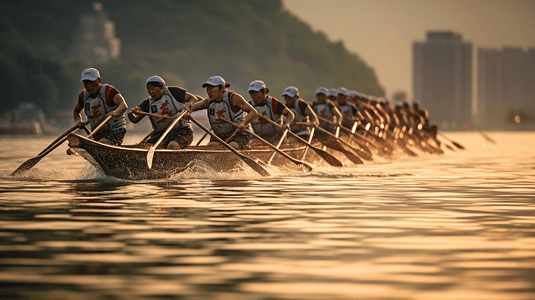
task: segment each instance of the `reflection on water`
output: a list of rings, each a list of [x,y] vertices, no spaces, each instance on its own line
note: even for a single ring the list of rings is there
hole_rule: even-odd
[[[68,157],[59,150],[22,177],[8,176],[20,163],[47,145],[46,139],[35,144],[23,139],[15,141],[24,146],[14,155],[15,143],[2,143],[0,165],[0,293],[7,299],[535,299],[535,152],[535,133],[491,133],[498,145],[487,144],[477,133],[450,134],[469,150],[452,152],[440,157],[426,156],[389,162],[368,163],[357,168],[319,168],[308,174],[282,172],[270,178],[259,178],[255,175],[190,173],[169,180],[126,182],[102,176],[78,156]]]

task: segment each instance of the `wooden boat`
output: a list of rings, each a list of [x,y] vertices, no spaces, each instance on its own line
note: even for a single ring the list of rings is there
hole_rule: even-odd
[[[152,169],[147,168],[147,157],[148,149],[135,145],[115,146],[101,143],[77,134],[71,134],[68,139],[69,145],[96,168],[101,170],[107,175],[122,179],[131,179],[135,180],[165,178],[183,171],[196,162],[200,162],[218,172],[235,170],[246,167],[239,157],[227,149],[202,146],[189,146],[188,148],[179,150],[157,149],[154,155]],[[270,147],[260,146],[253,149],[240,151],[244,155],[256,160],[267,161],[274,152]],[[303,155],[307,145],[300,144],[284,144],[280,149],[292,157],[300,159]],[[273,161],[274,165],[290,164],[296,166],[278,153]],[[318,158],[310,149],[307,153],[307,158],[314,160]]]

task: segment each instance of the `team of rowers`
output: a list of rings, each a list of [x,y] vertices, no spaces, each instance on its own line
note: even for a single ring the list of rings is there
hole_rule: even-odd
[[[407,101],[392,108],[386,100],[379,101],[375,98],[342,88],[330,89],[321,86],[315,91],[316,99],[311,105],[300,97],[298,87],[288,86],[283,93],[284,103],[269,94],[269,90],[263,81],[257,80],[250,83],[248,90],[251,100],[247,101],[243,96],[229,89],[230,85],[220,76],[213,76],[201,85],[207,92],[207,98],[192,94],[178,86],[167,86],[163,78],[159,76],[151,76],[145,81],[149,97],[130,110],[127,115],[131,122],[137,123],[146,116],[150,119],[153,131],[143,144],[153,145],[165,134],[159,146],[169,149],[184,149],[193,142],[193,132],[189,114],[194,111],[206,110],[213,133],[234,148],[244,150],[266,141],[276,144],[282,141],[292,143],[299,139],[321,142],[327,148],[343,152],[351,161],[355,154],[365,159],[371,159],[371,147],[380,155],[389,156],[394,149],[399,149],[410,155],[416,155],[410,148],[415,148],[428,153],[443,153],[436,135],[437,127],[429,124],[428,112],[415,102],[411,108]],[[107,124],[92,136],[96,141],[120,146],[126,132],[126,122],[125,113],[128,107],[125,100],[117,89],[111,85],[103,84],[98,70],[90,68],[82,71],[81,80],[86,88],[80,93],[73,115],[75,122],[82,126],[82,109],[93,129],[106,119]],[[212,137],[208,145],[214,147],[221,146],[220,140]],[[185,115],[175,122],[179,114]]]

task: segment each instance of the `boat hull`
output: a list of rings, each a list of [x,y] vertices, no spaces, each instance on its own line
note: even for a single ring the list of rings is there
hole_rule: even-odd
[[[147,157],[148,149],[141,148],[134,145],[122,146],[107,145],[84,137],[77,134],[70,134],[69,139],[69,146],[75,150],[95,167],[103,171],[107,175],[122,179],[130,179],[135,180],[165,178],[184,171],[196,163],[202,164],[217,172],[226,172],[247,167],[239,157],[227,149],[211,148],[204,146],[191,146],[185,149],[178,150],[158,149],[154,152],[153,164],[150,170],[147,165]],[[274,152],[270,147],[259,147],[254,149],[239,151],[243,154],[258,161],[267,161]],[[300,160],[307,145],[297,144],[295,145],[285,145],[280,149],[291,156]],[[294,164],[277,153],[273,161],[274,165]],[[306,157],[310,157],[312,151],[308,150]]]

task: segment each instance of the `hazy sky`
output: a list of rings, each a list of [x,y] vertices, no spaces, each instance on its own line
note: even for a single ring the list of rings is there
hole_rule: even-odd
[[[427,30],[451,30],[461,34],[464,41],[472,42],[475,53],[478,47],[502,48],[504,46],[535,47],[535,0],[327,0],[283,0],[285,7],[291,12],[310,25],[316,31],[323,31],[333,41],[342,41],[349,51],[357,54],[370,66],[374,69],[381,85],[385,88],[386,94],[390,98],[395,91],[402,90],[406,92],[412,97],[412,45],[414,41],[424,41]]]

